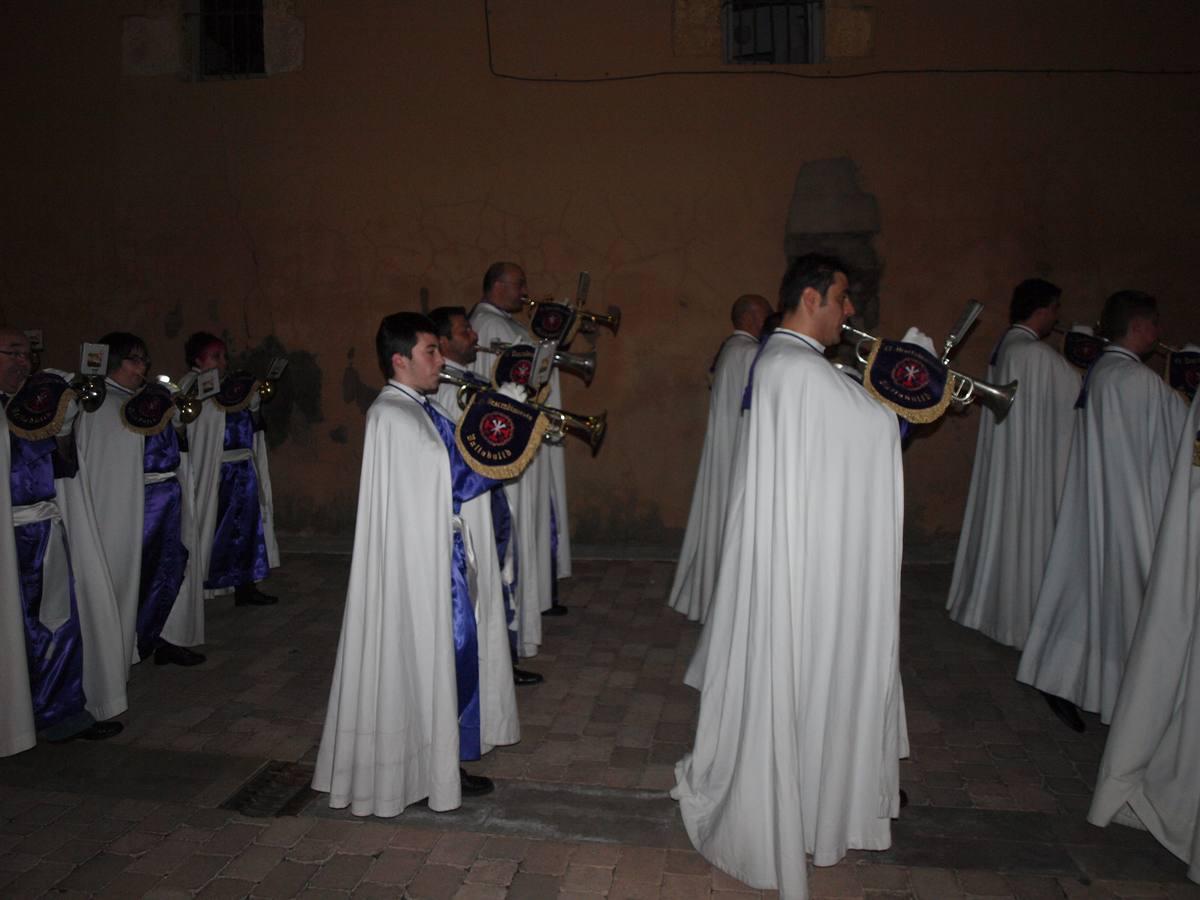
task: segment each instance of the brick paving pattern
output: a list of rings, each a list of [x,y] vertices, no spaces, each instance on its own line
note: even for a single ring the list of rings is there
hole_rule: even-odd
[[[0,897],[223,898],[740,898],[776,896],[748,888],[713,868],[690,848],[677,818],[656,842],[547,839],[535,822],[517,834],[459,825],[453,815],[357,820],[310,803],[296,817],[256,818],[219,808],[267,760],[312,761],[319,736],[336,645],[348,558],[290,554],[270,587],[284,598],[276,608],[233,609],[229,602],[210,602],[208,664],[191,670],[141,665],[133,671],[125,733],[106,743],[44,746],[0,762]],[[1185,867],[1142,833],[1118,826],[1097,830],[1083,821],[1106,731],[1092,715],[1082,736],[1061,727],[1036,694],[1013,680],[1018,655],[948,621],[942,608],[950,567],[934,563],[905,567],[902,663],[912,755],[901,767],[910,805],[896,824],[893,849],[882,853],[853,852],[836,867],[809,870],[813,897],[927,898],[1200,897],[1200,887],[1184,880]],[[562,594],[571,614],[546,621],[545,651],[527,666],[547,674],[545,685],[519,689],[523,741],[470,766],[518,797],[520,788],[571,791],[586,818],[588,798],[657,798],[673,784],[672,765],[690,746],[699,698],[680,681],[700,629],[664,606],[672,562],[580,562]]]

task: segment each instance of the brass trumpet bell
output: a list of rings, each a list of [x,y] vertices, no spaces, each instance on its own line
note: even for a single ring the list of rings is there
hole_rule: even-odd
[[[259,384],[258,388],[260,396],[262,402],[269,402],[273,397],[275,393],[275,386],[274,382],[268,379],[263,379]]]
[[[203,403],[193,393],[184,393],[178,385],[170,380],[167,376],[163,375],[156,379],[157,383],[163,386],[171,393],[173,401],[178,410],[181,423],[187,425],[196,420],[203,410]]]
[[[555,408],[538,406],[538,408],[548,416],[551,422],[551,430],[558,436],[569,434],[585,440],[591,449],[592,457],[596,456],[604,439],[607,428],[606,422],[607,412],[594,416],[578,416]]]
[[[564,351],[556,351],[554,355],[554,366],[561,370],[580,377],[586,385],[591,385],[596,369],[596,354],[593,350],[585,353],[572,353]]]
[[[615,306],[610,306],[607,314],[594,313],[584,309],[578,309],[577,314],[584,324],[591,326],[593,330],[598,325],[609,329],[613,335],[617,334],[621,319],[621,310]]]
[[[94,412],[100,408],[106,397],[106,385],[103,377],[98,375],[79,375],[71,383],[71,387],[75,390],[80,407],[86,412]]]

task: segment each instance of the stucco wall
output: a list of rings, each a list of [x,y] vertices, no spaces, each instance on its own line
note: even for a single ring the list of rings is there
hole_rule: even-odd
[[[128,65],[129,18],[168,15],[173,3],[110,2],[7,5],[0,18],[10,128],[5,150],[1,318],[46,332],[48,364],[71,367],[78,340],[126,327],[148,338],[157,370],[180,371],[182,338],[195,329],[226,330],[234,352],[288,353],[294,362],[275,408],[273,472],[279,520],[288,529],[347,533],[352,527],[364,404],[379,384],[370,344],[381,314],[422,304],[473,303],[485,265],[502,257],[524,263],[534,296],[568,296],[583,268],[592,274],[591,306],[622,306],[622,333],[598,336],[599,372],[590,390],[567,378],[567,407],[585,412],[609,409],[610,435],[597,460],[573,445],[569,457],[572,518],[578,540],[670,545],[683,528],[706,414],[705,368],[727,328],[728,303],[743,291],[773,295],[785,262],[784,231],[797,172],[816,160],[849,160],[879,211],[880,329],[892,334],[915,322],[940,340],[968,297],[988,303],[984,318],[956,360],[963,371],[981,373],[1016,281],[1037,274],[1062,284],[1069,314],[1090,321],[1110,291],[1135,286],[1159,295],[1168,338],[1200,337],[1190,258],[1198,240],[1196,75],[1016,72],[870,74],[893,69],[1165,69],[1194,67],[1200,30],[1193,3],[886,0],[851,5],[859,55],[790,72],[864,77],[800,79],[722,66],[695,37],[696,11],[716,4],[666,0],[491,0],[486,29],[483,0],[272,3],[289,36],[292,71],[246,82],[190,83],[173,70],[142,75],[156,44],[137,44],[141,69]],[[914,534],[952,534],[960,522],[978,418],[974,410],[931,429],[906,454],[908,522]]]

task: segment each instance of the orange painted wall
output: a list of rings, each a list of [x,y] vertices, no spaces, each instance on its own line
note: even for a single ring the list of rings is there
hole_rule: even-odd
[[[7,4],[0,17],[9,129],[4,149],[0,318],[47,333],[47,364],[72,367],[76,342],[118,327],[143,333],[161,370],[180,371],[182,338],[195,329],[228,329],[235,353],[278,343],[303,358],[286,388],[287,432],[272,461],[279,520],[288,529],[347,534],[352,526],[362,427],[361,404],[379,384],[370,346],[380,315],[420,304],[473,303],[485,265],[501,257],[524,262],[534,295],[569,296],[581,268],[592,273],[591,306],[621,305],[625,317],[620,336],[599,335],[599,373],[590,390],[568,379],[567,407],[586,412],[609,409],[610,435],[598,459],[573,446],[569,458],[572,514],[577,540],[671,546],[685,523],[707,404],[705,368],[727,329],[727,306],[743,291],[773,295],[784,264],[783,233],[796,172],[807,161],[845,157],[856,163],[862,189],[878,200],[883,225],[875,245],[884,262],[881,330],[892,334],[915,322],[939,340],[970,296],[987,302],[985,317],[958,357],[957,367],[981,374],[1016,280],[1037,274],[1062,284],[1068,311],[1089,321],[1112,290],[1134,286],[1159,295],[1168,337],[1200,337],[1191,258],[1199,235],[1197,75],[993,73],[870,74],[848,79],[778,77],[676,52],[673,0],[491,0],[487,29],[483,2],[283,2],[304,24],[303,64],[297,72],[251,81],[193,84],[175,77],[122,74],[123,17],[156,14],[170,2]],[[1182,69],[1196,66],[1200,22],[1193,3],[876,0],[870,56],[788,71],[829,76],[903,69]],[[974,410],[927,433],[906,454],[908,522],[913,535],[952,535],[961,519],[978,418]],[[683,69],[706,72],[584,83],[556,81]],[[488,31],[497,72],[545,81],[514,80],[488,72]]]

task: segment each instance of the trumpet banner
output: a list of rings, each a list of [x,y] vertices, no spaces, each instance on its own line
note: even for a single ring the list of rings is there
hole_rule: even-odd
[[[920,345],[896,341],[878,340],[869,357],[863,383],[868,393],[899,416],[913,423],[928,423],[942,417],[952,398],[951,392],[946,390],[948,373],[947,367]]]
[[[532,462],[540,447],[549,426],[546,416],[537,410],[501,394],[489,391],[480,391],[475,393],[463,412],[456,429],[456,444],[465,461],[475,472],[494,480],[506,480],[518,477]]]
[[[23,385],[11,399],[6,411],[10,430],[18,436],[26,440],[34,441],[57,435],[63,423],[68,406],[78,395],[65,379],[58,375],[47,372],[37,372],[27,378]]]
[[[170,390],[159,384],[151,383],[125,401],[120,410],[121,423],[128,431],[146,436],[153,436],[162,432],[171,422],[176,408]]]
[[[497,389],[508,382],[529,387],[533,372],[534,361],[537,353],[537,348],[531,345],[515,344],[504,350],[498,355],[492,371],[492,386]],[[548,391],[548,383],[541,387],[532,399],[542,403]]]
[[[1200,382],[1200,352],[1190,351],[1173,351],[1168,354],[1166,365],[1166,378],[1171,387],[1185,395],[1189,402],[1194,398]]]
[[[1083,369],[1089,368],[1103,351],[1106,344],[1104,340],[1086,332],[1068,331],[1063,337],[1063,356],[1072,364]]]
[[[254,376],[244,372],[237,372],[226,377],[221,383],[221,390],[211,398],[224,412],[228,414],[242,411],[250,405],[254,392],[257,388],[259,383]]]
[[[541,340],[551,339],[556,341],[559,347],[569,344],[578,331],[581,323],[574,308],[563,304],[552,302],[540,302],[536,306],[531,318],[530,331]]]

